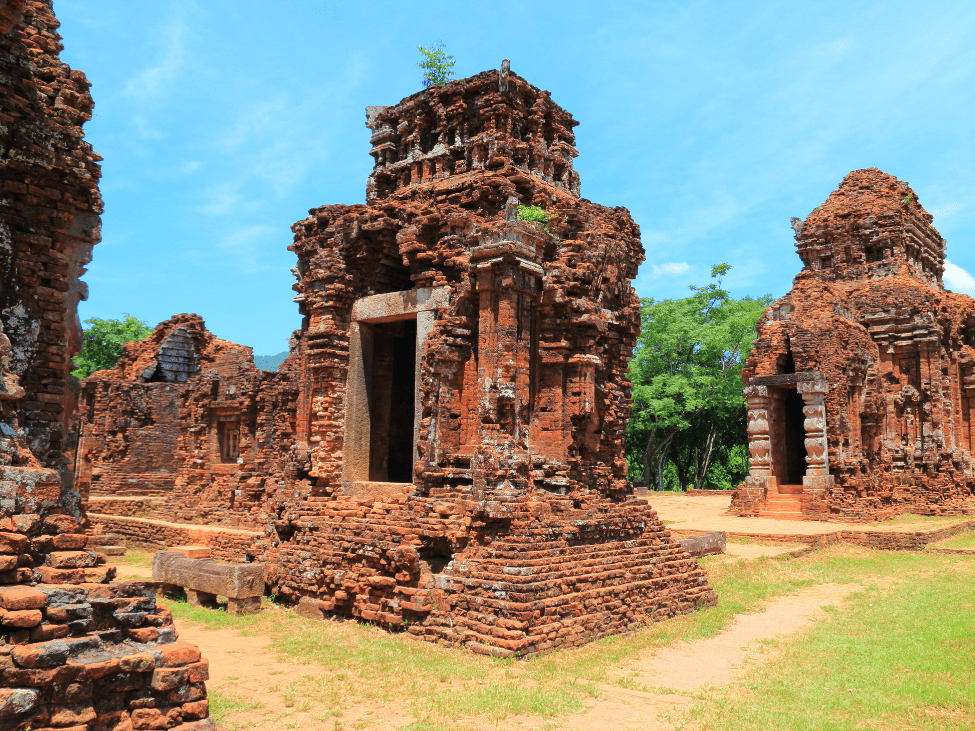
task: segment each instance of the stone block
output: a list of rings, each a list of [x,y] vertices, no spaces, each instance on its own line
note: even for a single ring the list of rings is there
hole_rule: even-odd
[[[691,556],[698,557],[707,555],[724,553],[726,546],[726,531],[710,531],[700,535],[687,538],[682,538],[678,541],[681,545]]]
[[[17,586],[0,586],[0,608],[12,611],[30,609],[41,609],[47,605],[47,595],[43,592],[31,587],[19,585]]]
[[[296,612],[300,615],[311,619],[320,620],[324,618],[324,614],[320,607],[320,603],[318,599],[310,596],[302,596],[299,600],[295,608]]]
[[[191,559],[178,552],[165,551],[155,553],[153,563],[153,578],[164,583],[182,587],[188,591],[198,592],[203,595],[220,596],[237,599],[264,596],[264,565],[259,563],[227,564],[208,559]]]

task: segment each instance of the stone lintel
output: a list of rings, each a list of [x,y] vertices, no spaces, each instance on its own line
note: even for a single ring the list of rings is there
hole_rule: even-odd
[[[436,310],[449,305],[450,287],[423,288],[375,295],[358,299],[353,306],[352,320],[374,323],[381,323],[414,318],[418,312]]]
[[[769,387],[798,387],[802,390],[800,384],[821,383],[825,386],[826,382],[825,376],[822,372],[816,371],[803,372],[787,374],[780,374],[768,376],[754,377],[749,382],[749,387],[758,387],[762,386]]]

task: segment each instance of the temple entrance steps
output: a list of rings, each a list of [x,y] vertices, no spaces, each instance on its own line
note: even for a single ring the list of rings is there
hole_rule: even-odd
[[[782,520],[804,520],[801,508],[801,501],[802,485],[778,485],[778,492],[769,492],[766,506],[760,512],[758,517]]]

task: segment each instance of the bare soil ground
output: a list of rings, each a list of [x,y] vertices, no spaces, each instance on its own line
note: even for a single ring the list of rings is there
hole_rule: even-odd
[[[742,518],[729,513],[731,497],[730,490],[727,495],[692,496],[681,494],[649,492],[645,497],[668,527],[676,531],[695,531],[722,530],[730,534],[765,534],[771,536],[794,536],[798,539],[805,536],[813,536],[844,531],[900,531],[929,530],[961,522],[971,521],[970,517],[901,516],[891,521],[861,524],[835,522],[778,520],[763,518]]]
[[[631,689],[608,684],[599,685],[599,697],[588,702],[585,712],[559,719],[557,727],[577,731],[673,730],[673,713],[694,701],[694,695],[732,682],[748,669],[769,657],[767,641],[790,637],[811,625],[823,615],[823,606],[839,606],[854,586],[828,584],[809,587],[795,594],[777,599],[759,613],[742,615],[728,628],[715,637],[677,645],[640,658],[619,671],[618,679],[624,679]],[[198,645],[210,663],[210,690],[260,705],[231,714],[232,727],[271,729],[303,728],[316,731],[349,728],[397,729],[410,724],[410,711],[395,701],[344,706],[339,720],[288,693],[290,683],[323,674],[323,669],[313,664],[298,664],[271,651],[267,638],[243,635],[235,630],[209,630],[199,625],[176,621],[181,639]],[[553,728],[543,719],[513,716],[500,723],[507,729]],[[470,717],[468,728],[495,728],[493,722]]]

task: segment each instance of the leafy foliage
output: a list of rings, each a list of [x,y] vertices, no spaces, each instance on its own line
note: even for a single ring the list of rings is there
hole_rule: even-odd
[[[86,326],[83,332],[83,347],[81,355],[73,359],[77,367],[71,374],[80,378],[85,378],[95,371],[113,368],[122,354],[122,346],[128,342],[145,340],[154,330],[144,322],[126,313],[123,320],[108,320],[93,318],[83,321]]]
[[[552,214],[548,213],[541,207],[533,205],[530,206],[518,205],[518,218],[523,221],[530,222],[539,222],[546,223],[552,218]]]
[[[629,367],[633,388],[633,403],[627,449],[632,474],[641,475],[648,484],[653,478],[660,490],[668,483],[682,489],[706,484],[732,488],[748,471],[745,425],[745,406],[739,372],[752,347],[756,322],[772,300],[771,296],[735,300],[720,285],[730,266],[724,263],[712,267],[714,282],[703,287],[691,286],[692,296],[682,299],[656,301],[648,298],[641,300],[641,334]]]
[[[556,237],[548,228],[547,223],[558,214],[553,214],[546,211],[541,207],[534,205],[528,206],[518,205],[518,219],[527,222],[538,222],[543,224],[543,229],[551,236]]]
[[[443,41],[440,41],[426,49],[420,45],[418,49],[425,59],[417,65],[424,70],[423,81],[424,87],[444,85],[453,76],[454,56],[445,54]]]

